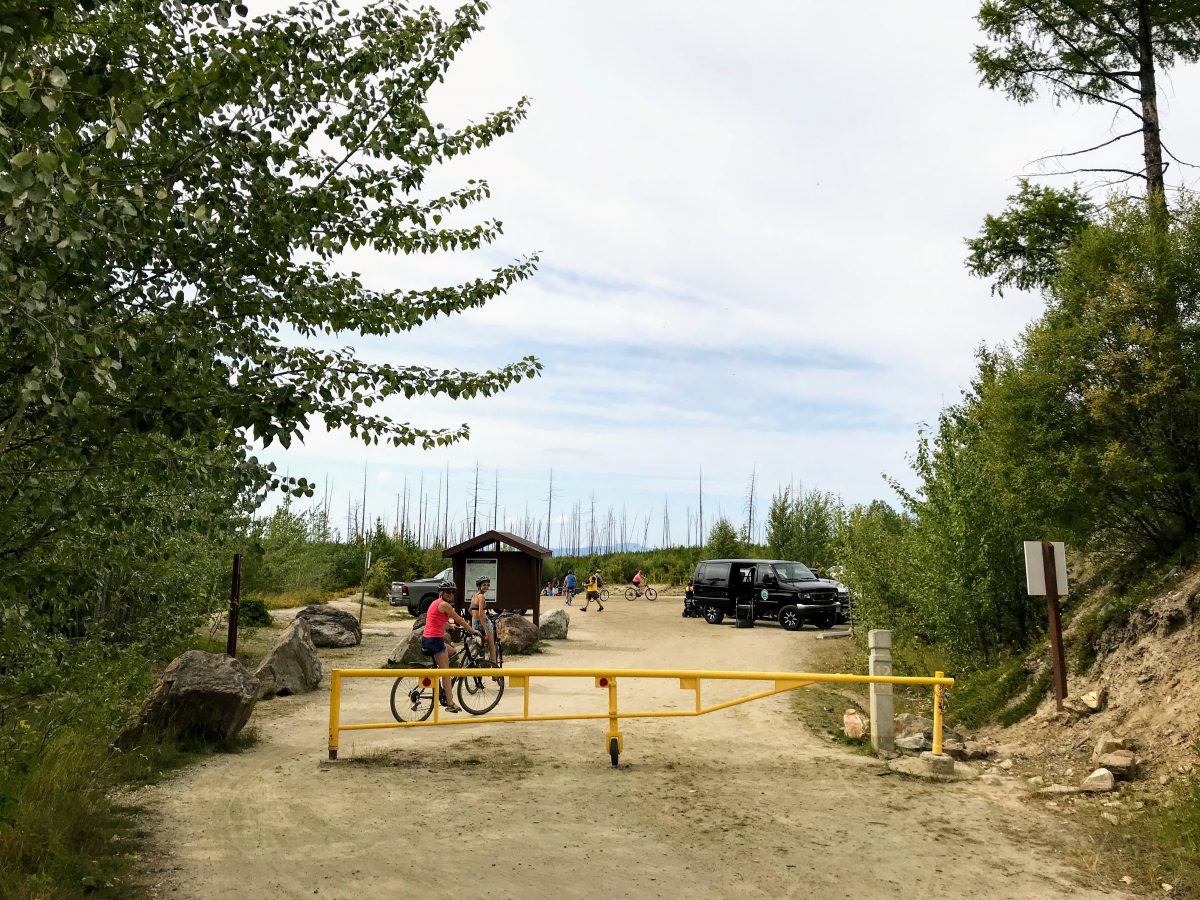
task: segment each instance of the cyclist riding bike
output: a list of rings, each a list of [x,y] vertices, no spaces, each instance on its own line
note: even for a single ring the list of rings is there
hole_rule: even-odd
[[[639,569],[633,578],[632,583],[635,589],[636,596],[641,596],[643,587],[647,582],[647,580],[643,575],[641,570]]]

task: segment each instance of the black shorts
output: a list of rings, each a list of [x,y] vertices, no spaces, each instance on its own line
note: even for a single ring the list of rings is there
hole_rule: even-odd
[[[428,637],[422,636],[421,641],[422,650],[431,656],[435,656],[446,651],[447,649],[444,637]]]

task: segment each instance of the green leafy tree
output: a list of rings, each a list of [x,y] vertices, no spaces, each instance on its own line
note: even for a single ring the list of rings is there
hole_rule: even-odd
[[[31,476],[0,481],[0,557],[8,566],[96,511],[96,487],[103,473],[129,472],[135,485],[186,459],[190,481],[238,482],[247,491],[282,484],[305,493],[305,480],[280,478],[252,457],[246,438],[287,446],[316,420],[378,443],[438,445],[465,437],[467,428],[423,429],[378,411],[389,397],[488,395],[538,371],[532,357],[481,374],[366,360],[330,341],[344,334],[390,335],[437,317],[480,306],[533,272],[534,260],[522,260],[455,287],[373,289],[337,266],[337,256],[350,247],[401,255],[478,248],[497,239],[501,222],[463,220],[463,212],[489,196],[488,184],[472,180],[445,194],[426,197],[421,190],[431,166],[482,147],[511,130],[527,113],[525,99],[461,129],[446,129],[424,113],[427,94],[479,27],[486,3],[466,3],[445,20],[430,8],[411,11],[398,2],[377,3],[350,14],[329,0],[244,19],[227,4],[68,3],[52,9],[18,2],[0,35],[0,213],[0,466]]]
[[[790,486],[781,489],[772,496],[767,515],[767,544],[769,552],[777,558],[792,559],[823,568],[833,564],[838,504],[832,493],[815,490],[794,492]]]
[[[974,50],[973,59],[987,87],[1000,90],[1022,103],[1031,102],[1043,90],[1057,101],[1067,100],[1111,106],[1117,113],[1132,116],[1136,127],[1091,149],[1098,149],[1127,137],[1141,136],[1143,169],[1091,168],[1079,171],[1106,171],[1145,181],[1150,202],[1164,206],[1164,154],[1171,155],[1162,142],[1157,96],[1158,73],[1178,62],[1193,62],[1200,58],[1200,0],[988,0],[982,4],[977,18],[989,41]]]
[[[736,558],[743,553],[744,546],[731,522],[726,517],[720,516],[711,528],[705,550],[707,555],[712,558]]]
[[[1007,286],[1022,290],[1045,289],[1060,270],[1062,256],[1095,217],[1095,206],[1077,186],[1068,191],[1061,191],[1032,184],[1023,178],[1018,193],[1009,197],[1007,210],[997,216],[988,215],[979,236],[967,241],[970,252],[967,262],[968,269],[974,276],[993,279],[993,293],[1001,295]]]

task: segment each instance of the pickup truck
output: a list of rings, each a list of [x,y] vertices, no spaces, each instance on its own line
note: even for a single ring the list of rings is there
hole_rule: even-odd
[[[430,605],[438,596],[438,586],[442,581],[453,580],[453,568],[447,568],[433,576],[405,582],[401,581],[391,583],[389,601],[392,606],[405,606],[414,617],[424,614]]]

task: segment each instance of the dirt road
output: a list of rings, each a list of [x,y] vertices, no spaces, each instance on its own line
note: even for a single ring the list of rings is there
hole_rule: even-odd
[[[253,720],[261,741],[245,753],[217,757],[145,792],[160,841],[150,877],[163,897],[388,898],[404,897],[587,898],[625,897],[1008,898],[1112,897],[1114,892],[1090,888],[1037,835],[1062,829],[1014,792],[978,785],[931,785],[891,775],[877,760],[816,738],[799,723],[787,694],[694,719],[627,720],[620,768],[611,768],[603,743],[604,722],[555,722],[347,733],[337,763],[325,761],[328,685],[321,692],[259,704]],[[817,632],[788,633],[771,624],[744,631],[680,617],[678,600],[664,598],[657,603],[613,601],[603,613],[572,611],[570,638],[529,659],[529,665],[803,670]],[[580,678],[536,685],[530,699],[536,711],[603,710],[606,694]],[[363,646],[326,658],[333,665],[379,665],[410,622],[384,618],[369,624]],[[387,682],[356,682],[344,695],[344,721],[386,721]],[[676,682],[621,687],[639,707],[683,702]],[[508,692],[496,713],[520,706],[520,691]]]

